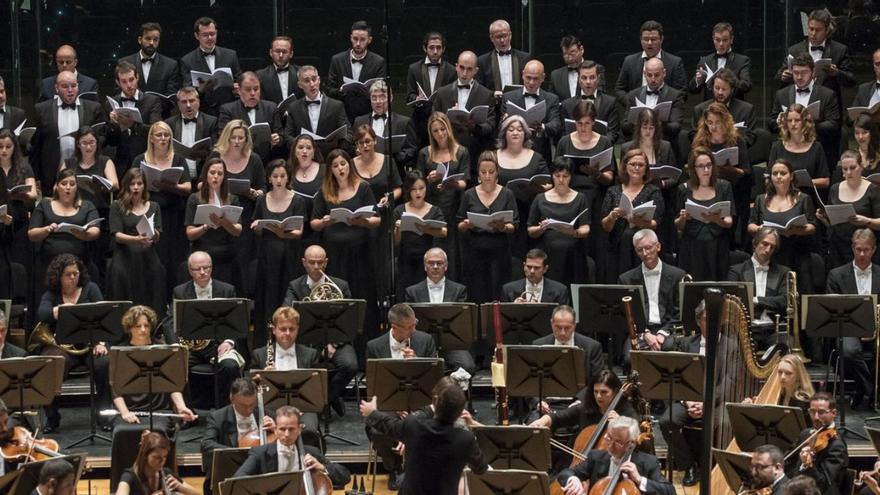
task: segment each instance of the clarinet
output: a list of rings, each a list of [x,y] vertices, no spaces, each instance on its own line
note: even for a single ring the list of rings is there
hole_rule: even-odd
[[[165,481],[165,477],[171,475],[170,470],[163,467],[159,473],[159,477],[160,487],[164,495],[173,495],[173,493]]]

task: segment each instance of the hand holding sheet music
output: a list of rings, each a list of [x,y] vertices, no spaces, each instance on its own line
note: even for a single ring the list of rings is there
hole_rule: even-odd
[[[513,210],[503,210],[490,214],[481,214],[473,212],[467,212],[467,218],[473,226],[475,228],[491,232],[500,232],[504,224],[513,222]]]

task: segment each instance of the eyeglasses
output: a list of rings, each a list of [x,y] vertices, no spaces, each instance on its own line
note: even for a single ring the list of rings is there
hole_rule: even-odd
[[[700,170],[709,170],[713,167],[712,166],[711,164],[707,164],[705,165],[697,165],[696,164],[695,169]]]
[[[430,267],[435,268],[444,267],[447,263],[446,261],[426,261],[424,265]]]
[[[820,415],[818,416],[829,414],[831,411],[827,409],[816,409],[810,408],[809,410],[808,408],[808,412],[811,416],[814,415]]]

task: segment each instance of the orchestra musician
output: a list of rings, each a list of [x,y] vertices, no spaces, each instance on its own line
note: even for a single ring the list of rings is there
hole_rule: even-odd
[[[786,474],[783,468],[783,463],[784,455],[780,448],[774,445],[759,445],[751,455],[751,466],[750,470],[752,481],[752,489],[756,489],[769,488],[769,495],[782,495],[784,487],[789,483],[789,479]]]
[[[173,445],[163,433],[146,431],[141,438],[140,444],[134,465],[123,472],[116,490],[116,495],[149,495],[158,493],[177,493],[183,495],[197,495],[198,491],[181,478],[177,477],[166,465]]]
[[[581,429],[588,426],[597,424],[606,413],[609,421],[621,416],[629,417],[636,420],[640,420],[640,416],[629,400],[621,400],[613,410],[609,411],[611,403],[622,387],[622,383],[615,373],[607,369],[603,369],[591,377],[592,385],[578,392],[576,401],[565,408],[559,409],[551,409],[545,404],[541,404],[542,416],[528,424],[533,427],[547,427],[554,431],[564,428],[574,428]]]
[[[786,473],[790,478],[796,474],[802,474],[814,479],[824,495],[842,495],[848,460],[847,445],[835,430],[835,421],[837,414],[837,408],[834,398],[826,392],[818,392],[810,398],[809,412],[813,427],[802,430],[795,445],[804,445],[797,456],[793,456],[786,467]],[[811,441],[806,442],[810,436],[814,436]]]
[[[76,495],[76,469],[66,459],[54,459],[45,462],[39,471],[38,486],[32,491],[30,495]],[[121,495],[129,495],[118,492]]]
[[[7,341],[9,320],[8,317],[2,309],[0,309],[0,359],[4,359],[18,357],[23,357],[27,354],[25,350]]]
[[[821,495],[822,493],[813,479],[803,475],[798,475],[787,481],[782,488],[782,495]]]
[[[548,255],[540,249],[535,248],[528,251],[525,256],[522,266],[525,278],[506,283],[502,288],[502,302],[529,303],[554,303],[562,305],[571,305],[568,287],[559,282],[550,279],[545,276],[549,268]]]

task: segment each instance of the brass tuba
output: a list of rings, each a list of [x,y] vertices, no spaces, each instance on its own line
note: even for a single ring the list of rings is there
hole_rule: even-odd
[[[325,273],[321,272],[323,278],[321,282],[313,286],[308,296],[307,296],[301,300],[305,302],[314,301],[326,301],[343,299],[344,297],[343,293],[339,286],[328,276]]]
[[[28,339],[26,347],[29,353],[34,354],[40,349],[47,346],[52,346],[60,348],[67,353],[72,355],[79,356],[84,355],[91,350],[87,347],[81,348],[65,344],[60,345],[56,343],[54,333],[50,325],[45,322],[40,322],[31,333]]]

